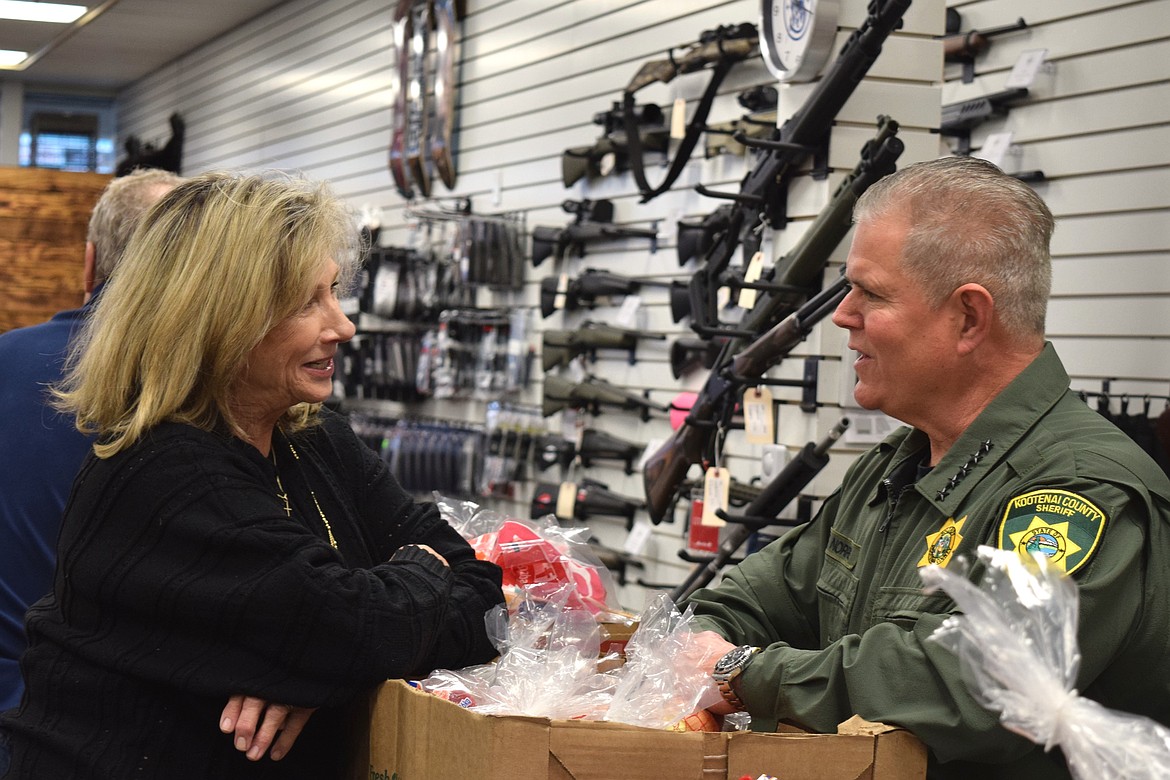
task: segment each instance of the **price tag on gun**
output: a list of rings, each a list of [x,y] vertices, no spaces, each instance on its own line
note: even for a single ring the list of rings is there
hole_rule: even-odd
[[[715,515],[718,510],[726,512],[729,503],[730,475],[728,469],[721,467],[712,467],[707,469],[704,480],[702,525],[711,526],[723,526],[727,523]]]
[[[766,387],[760,386],[745,391],[742,402],[746,439],[749,444],[775,444],[774,433],[773,395]]]

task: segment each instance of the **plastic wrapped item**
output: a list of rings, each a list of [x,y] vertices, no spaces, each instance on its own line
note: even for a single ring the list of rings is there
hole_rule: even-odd
[[[999,713],[1003,726],[1049,749],[1059,744],[1074,777],[1084,780],[1104,778],[1170,778],[1170,730],[1147,718],[1113,710],[1078,695],[1074,687],[1081,657],[1076,643],[1078,595],[1075,583],[1038,556],[1033,564],[1013,552],[980,546],[977,556],[987,564],[981,587],[972,584],[959,560],[949,569],[929,565],[921,572],[928,589],[943,589],[954,599],[962,614],[949,617],[931,638],[960,657],[964,678],[974,695],[986,708]]]
[[[558,525],[551,516],[536,520],[521,520],[480,508],[472,502],[463,502],[437,496],[436,500],[441,513],[472,546],[480,558],[498,564],[503,570],[503,584],[512,613],[523,595],[540,597],[542,593],[558,592],[565,583],[575,585],[567,605],[571,608],[584,608],[601,620],[622,614],[616,601],[617,585],[612,574],[588,545],[589,529],[583,526],[567,528]]]
[[[718,722],[701,711],[719,698],[708,676],[696,670],[702,665],[690,631],[690,612],[680,615],[665,595],[656,597],[627,646],[627,663],[611,666],[599,654],[599,627],[591,612],[572,606],[574,585],[568,584],[536,596],[527,590],[513,614],[499,608],[488,613],[488,633],[501,655],[495,663],[455,670],[437,670],[418,684],[422,689],[485,714],[534,716],[555,719],[607,720],[652,728],[718,730]],[[697,712],[703,717],[687,722]]]
[[[573,585],[562,585],[555,590],[546,590],[537,598],[527,591],[513,616],[498,608],[488,614],[489,636],[501,654],[497,662],[454,671],[440,669],[419,683],[422,689],[453,701],[464,695],[471,703],[470,708],[486,714],[523,715],[561,719],[585,718],[596,720],[605,714],[615,681],[598,670],[600,640],[597,622],[587,610],[570,608]]]
[[[626,664],[615,673],[618,679],[606,720],[645,727],[662,728],[670,726],[713,703],[719,695],[711,696],[713,689],[711,678],[703,671],[713,659],[702,657],[702,652],[693,640],[691,609],[681,614],[667,595],[659,594],[652,598],[642,615],[639,627],[626,646]]]

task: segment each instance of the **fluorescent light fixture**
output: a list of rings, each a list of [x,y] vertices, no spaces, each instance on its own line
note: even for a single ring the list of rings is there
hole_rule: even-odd
[[[22,21],[43,22],[68,24],[77,20],[88,10],[85,6],[47,2],[33,2],[25,0],[0,0],[0,18]]]
[[[28,52],[11,50],[0,49],[0,67],[17,65],[25,60],[28,56]]]

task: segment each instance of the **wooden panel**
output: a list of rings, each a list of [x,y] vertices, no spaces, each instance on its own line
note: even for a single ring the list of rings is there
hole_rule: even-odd
[[[89,215],[110,177],[106,175],[66,172],[43,169],[0,167],[0,251],[5,259],[0,265],[0,288],[3,292],[0,308],[0,332],[42,322],[58,311],[79,306],[83,295],[83,258]]]

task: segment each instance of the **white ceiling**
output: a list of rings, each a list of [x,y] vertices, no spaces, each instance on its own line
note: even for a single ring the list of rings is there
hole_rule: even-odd
[[[24,70],[0,69],[0,80],[18,80],[35,87],[106,93],[114,93],[181,56],[287,0],[103,0],[68,0],[77,3],[87,3],[97,14],[84,24],[85,16],[72,26],[0,20],[0,48],[34,52],[35,61]]]

